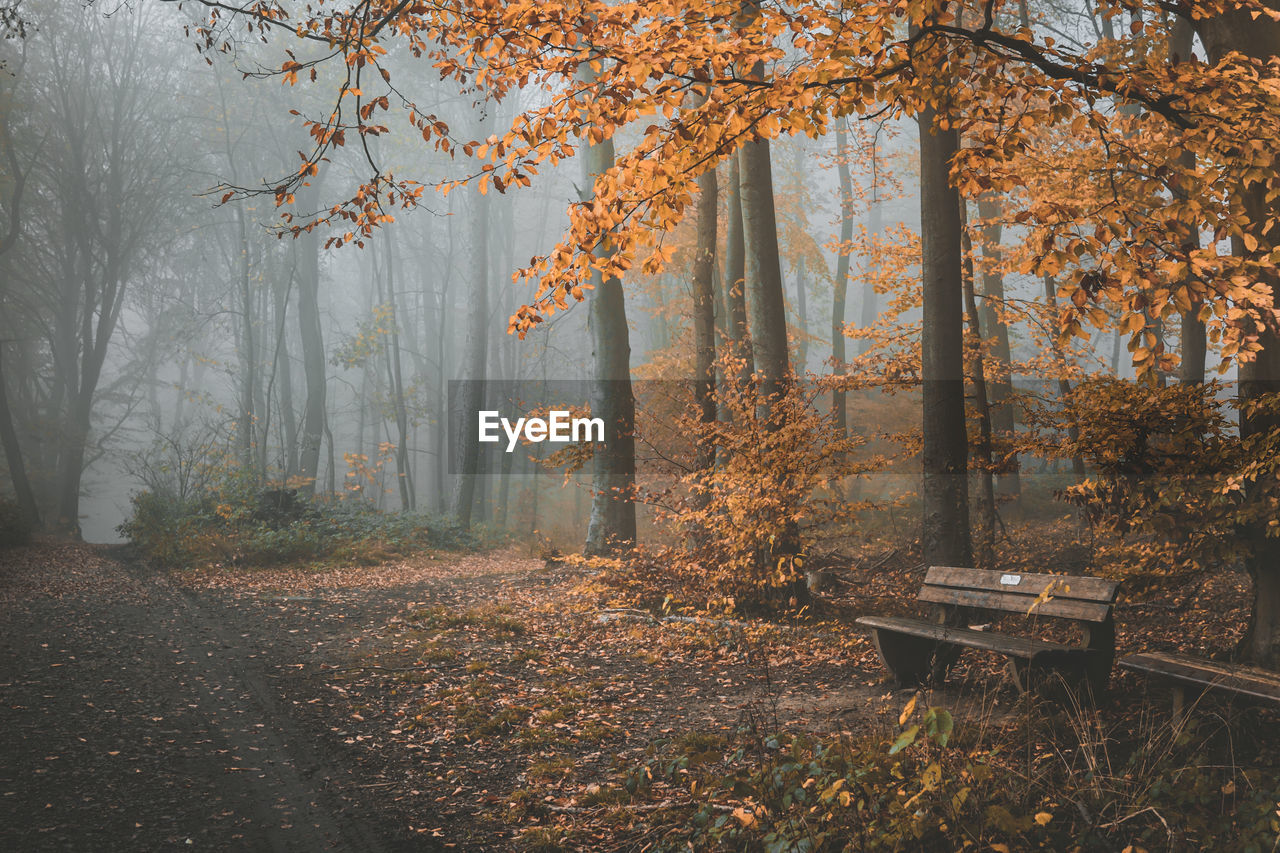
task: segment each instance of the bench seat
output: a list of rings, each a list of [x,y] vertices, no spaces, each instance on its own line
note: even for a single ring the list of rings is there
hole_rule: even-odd
[[[1092,650],[1041,640],[970,628],[941,625],[907,617],[866,616],[856,619],[857,624],[874,629],[879,629],[926,638],[938,643],[955,645],[998,653],[1025,660],[1033,660],[1042,655],[1064,656],[1092,654]]]
[[[1213,690],[1239,695],[1274,704],[1280,704],[1280,673],[1251,666],[1233,664],[1185,655],[1162,652],[1145,652],[1126,656],[1117,663],[1120,667],[1193,687],[1198,691]],[[1180,706],[1181,694],[1175,695],[1175,705]]]

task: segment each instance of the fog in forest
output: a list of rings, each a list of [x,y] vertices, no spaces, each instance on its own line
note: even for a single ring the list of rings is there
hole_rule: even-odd
[[[197,11],[162,2],[88,6],[69,1],[23,3],[24,29],[3,42],[3,226],[3,363],[7,468],[20,465],[45,523],[97,542],[116,541],[133,493],[144,490],[183,498],[231,471],[257,485],[355,496],[380,508],[448,514],[455,509],[459,450],[448,442],[449,382],[499,379],[533,391],[548,382],[590,379],[593,361],[587,304],[570,304],[521,338],[509,332],[511,315],[534,298],[535,281],[513,274],[555,245],[567,224],[566,208],[586,193],[582,156],[543,167],[530,186],[478,193],[475,180],[445,195],[438,184],[475,177],[477,163],[456,149],[442,154],[402,119],[427,108],[461,141],[492,139],[548,93],[533,85],[495,101],[438,75],[427,60],[391,54],[395,94],[382,132],[325,152],[315,176],[297,184],[284,205],[272,191],[317,150],[305,122],[333,110],[334,68],[321,65],[318,83],[290,82],[278,70],[298,46],[227,30],[221,49],[197,50]],[[889,116],[839,121],[840,133],[776,139],[770,156],[791,365],[799,373],[832,374],[833,291],[839,273],[850,283],[841,311],[849,329],[871,329],[918,267],[909,257],[919,220],[917,141],[913,119]],[[623,282],[633,380],[688,381],[693,377],[690,272],[693,215],[664,238],[675,258],[660,274],[640,273]],[[565,477],[520,453],[478,483],[477,518],[525,535],[536,529],[566,544],[582,538],[591,491],[586,469]],[[388,219],[369,236],[352,235],[340,218],[295,235],[289,229],[348,199],[377,169],[412,178],[427,187],[414,210],[387,205]],[[1076,352],[1084,365],[1133,376],[1119,331],[1096,336]],[[906,306],[874,337],[847,340],[845,359],[892,347],[894,333],[919,321],[918,307]],[[1041,328],[1010,328],[1007,361],[1032,363],[1048,339]],[[1040,278],[1010,271],[1000,284],[1008,302],[1044,300]],[[851,429],[873,436],[897,416],[849,401]],[[717,336],[726,339],[724,248],[715,257]],[[1098,25],[1091,17],[1063,11],[1056,25],[1088,40]],[[1021,238],[1019,225],[992,231],[987,254]],[[719,193],[720,245],[730,218],[728,192]],[[1052,380],[1029,366],[1013,385]],[[846,170],[850,205],[842,217],[840,169]],[[614,141],[620,152],[634,141],[625,127]]]

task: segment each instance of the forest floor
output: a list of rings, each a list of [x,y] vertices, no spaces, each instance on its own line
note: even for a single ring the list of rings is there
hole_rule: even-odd
[[[922,568],[910,556],[890,551],[841,570],[813,616],[791,622],[666,619],[617,605],[584,566],[540,561],[514,549],[475,555],[429,554],[368,568],[161,572],[142,566],[123,548],[46,542],[0,553],[0,726],[6,736],[0,771],[0,850],[499,850],[554,846],[558,826],[581,816],[587,834],[654,753],[654,743],[719,744],[741,729],[889,734],[911,694],[888,685],[865,634],[849,623],[860,613],[909,611]],[[1229,572],[1183,591],[1120,604],[1118,648],[1182,648],[1200,653],[1228,648],[1246,616],[1246,583]],[[1015,711],[1019,698],[995,663],[976,656],[927,700],[985,725]],[[1023,550],[1010,563],[1078,571],[1081,555],[1050,535],[1040,551]],[[642,822],[607,829],[580,849],[640,849],[646,842]],[[1116,673],[1112,695],[1126,699],[1145,689],[1139,679]]]

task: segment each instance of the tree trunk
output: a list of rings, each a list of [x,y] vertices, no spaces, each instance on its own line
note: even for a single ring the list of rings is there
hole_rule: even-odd
[[[716,336],[715,259],[717,240],[718,187],[716,171],[712,168],[707,170],[698,178],[699,194],[697,213],[697,244],[692,273],[695,351],[694,397],[701,422],[705,424],[714,423],[716,419],[715,378]],[[695,469],[704,472],[711,470],[715,463],[714,446],[708,441],[698,440]],[[708,494],[699,492],[698,503],[705,505]]]
[[[807,284],[807,270],[805,258],[801,256],[797,262],[796,271],[796,287],[797,299],[796,303],[798,324],[797,333],[797,353],[798,373],[803,377],[807,371],[809,342],[808,337]]]
[[[833,371],[836,375],[846,375],[846,339],[844,332],[851,246],[853,233],[853,208],[854,204],[851,173],[849,166],[848,136],[843,119],[837,123],[835,139],[841,222],[840,231],[840,248],[837,259],[834,289],[831,329],[831,340]],[[837,388],[832,393],[832,408],[835,427],[840,438],[847,436],[847,396],[845,390]]]
[[[967,226],[966,202],[962,199],[960,203],[960,217],[962,240],[962,279],[965,309],[969,330],[967,359],[973,391],[974,407],[978,422],[978,440],[976,444],[976,473],[979,489],[977,504],[979,519],[978,531],[979,536],[975,550],[975,559],[977,567],[990,568],[993,563],[995,531],[997,519],[992,467],[992,411],[988,398],[983,349],[983,338],[975,291],[972,245]]]
[[[2,368],[0,371],[0,437],[16,498],[21,512],[33,526],[39,526],[41,522],[39,507],[26,472],[25,462],[13,422],[12,415]],[[2,356],[4,343],[0,341],[0,356]]]
[[[1199,317],[1203,302],[1195,299],[1190,310],[1181,314],[1181,358],[1179,380],[1181,384],[1204,384],[1207,353],[1207,340],[1206,323]],[[1185,18],[1174,16],[1169,49],[1171,63],[1185,62],[1193,58],[1194,29]],[[1184,248],[1189,251],[1199,248],[1198,226],[1193,222],[1188,222],[1183,235]],[[1195,169],[1196,159],[1194,152],[1185,151],[1179,159],[1179,168],[1188,172]],[[1174,188],[1175,195],[1181,200],[1187,197],[1179,181]]]
[[[1049,340],[1059,374],[1057,381],[1060,401],[1065,411],[1070,401],[1071,387],[1066,375],[1066,357],[1051,330]],[[1056,286],[1052,277],[1045,275],[1043,279],[1046,304],[1051,308],[1050,316],[1056,316]],[[1085,478],[1086,472],[1083,456],[1077,451],[1072,458],[1073,475],[1079,480]],[[1073,418],[1068,427],[1068,438],[1074,444],[1079,440],[1079,429]]]
[[[319,263],[320,241],[318,233],[299,235],[298,306],[299,326],[306,392],[306,396],[299,442],[299,475],[305,481],[300,490],[305,494],[314,494],[319,467],[320,452],[325,433],[327,412],[326,401],[326,362],[319,304]],[[318,205],[317,177],[311,177],[311,185],[297,195],[303,210],[314,210]]]
[[[288,341],[287,316],[292,279],[288,279],[274,287],[277,339],[277,369],[280,380],[280,394],[279,405],[284,433],[284,443],[283,452],[285,468],[284,472],[286,480],[296,475],[298,471],[298,420],[294,404],[292,362]]]
[[[1254,596],[1250,622],[1237,653],[1242,659],[1273,669],[1280,667],[1280,539],[1267,536],[1267,521],[1263,520],[1240,531],[1252,547],[1245,564],[1253,580]],[[1201,38],[1210,62],[1218,63],[1229,52],[1238,51],[1248,57],[1265,63],[1274,60],[1280,50],[1280,24],[1264,16],[1255,17],[1244,9],[1228,11],[1199,22]],[[1256,254],[1264,258],[1280,243],[1280,204],[1267,197],[1267,186],[1260,182],[1245,182],[1237,190],[1238,202],[1249,218],[1247,227],[1258,244]],[[1238,393],[1242,404],[1262,394],[1280,392],[1280,337],[1273,328],[1268,328],[1259,335],[1262,349],[1254,360],[1240,366]],[[1270,413],[1249,413],[1242,408],[1240,428],[1241,437],[1245,439],[1280,428],[1280,422]],[[1234,255],[1243,256],[1248,254],[1241,238],[1232,237]],[[1280,293],[1280,282],[1273,277],[1268,281],[1274,293]],[[1280,9],[1280,2],[1270,0],[1265,4],[1273,10]]]
[[[883,225],[884,212],[879,195],[879,167],[877,159],[879,155],[879,148],[872,143],[872,195],[867,207],[867,238],[868,260],[876,260],[872,254]],[[858,320],[859,328],[868,329],[875,324],[879,309],[876,290],[870,282],[863,282],[863,298]],[[863,355],[872,344],[866,337],[858,341],[858,355]]]
[[[724,272],[724,288],[727,323],[730,341],[730,353],[740,366],[734,378],[736,386],[740,391],[747,388],[755,368],[749,329],[745,296],[745,252],[740,185],[740,169],[738,157],[734,156],[730,160],[727,193],[727,209],[728,215]]]
[[[773,195],[769,141],[757,140],[745,144],[739,152],[740,172],[740,190],[746,263],[746,287],[753,356],[760,380],[759,397],[765,412],[771,412],[770,402],[785,393],[791,377],[786,325],[786,313],[777,237],[777,229]]]
[[[616,278],[605,279],[597,269],[592,271],[589,301],[589,325],[593,348],[593,379],[591,393],[591,415],[604,420],[604,442],[596,444],[593,456],[593,494],[584,552],[589,555],[606,555],[633,548],[636,538],[634,424],[635,420],[634,401],[630,375],[630,343],[622,283]],[[595,178],[614,164],[614,147],[611,138],[586,147],[584,158],[584,202],[593,196]],[[589,67],[583,66],[582,78],[589,85],[595,78]]]
[[[765,430],[782,430],[786,407],[780,403],[793,381],[788,345],[784,288],[780,261],[769,140],[759,139],[745,143],[738,153],[740,168],[739,184],[746,262],[746,287],[753,355],[759,380],[757,411],[765,417]],[[799,529],[795,521],[789,521],[780,533],[768,556],[774,566],[800,553]],[[788,591],[797,603],[808,601],[809,593],[804,574],[792,578]],[[758,61],[747,75],[753,79],[764,80],[764,64]],[[743,7],[750,14],[758,17],[760,0],[749,0]]]
[[[254,454],[257,420],[255,408],[257,376],[257,345],[255,327],[255,314],[251,281],[251,262],[247,225],[242,205],[236,205],[237,238],[239,249],[238,282],[240,309],[239,339],[240,359],[240,407],[237,440],[241,466],[246,471],[254,471],[255,477]]]
[[[464,529],[471,528],[480,466],[480,445],[471,439],[475,426],[475,422],[466,422],[484,406],[484,382],[487,377],[489,278],[488,266],[490,210],[487,196],[476,193],[470,196],[471,284],[467,295],[468,307],[466,340],[463,351],[463,365],[466,371],[466,380],[462,383],[457,404],[462,423],[457,424],[460,447],[459,467],[453,494],[453,514]]]
[[[400,341],[400,322],[395,287],[395,244],[389,231],[386,242],[385,276],[387,287],[385,296],[390,310],[390,337],[386,352],[398,439],[396,453],[397,479],[402,511],[411,511],[415,509],[416,499],[409,459],[409,427],[404,388]]]
[[[964,411],[962,272],[959,196],[949,179],[949,164],[959,148],[957,130],[934,128],[935,110],[923,109],[918,117],[921,167],[921,233],[923,313],[922,344],[923,416],[922,422],[923,510],[922,546],[924,561],[930,565],[971,566],[972,558],[968,511],[966,424]]]
[[[985,223],[982,229],[983,246],[982,301],[979,315],[984,337],[992,340],[992,353],[996,366],[995,375],[990,379],[991,428],[993,437],[1003,448],[1013,444],[1016,422],[1012,399],[1011,350],[1008,326],[1004,318],[1005,299],[1001,248],[1002,228],[999,222],[992,222],[1001,212],[995,198],[985,196],[978,201],[978,215]],[[1016,457],[996,478],[996,491],[1007,498],[1020,495],[1020,478]]]

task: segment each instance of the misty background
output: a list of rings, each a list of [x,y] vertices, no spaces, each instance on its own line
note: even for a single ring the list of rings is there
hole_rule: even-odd
[[[447,438],[448,382],[475,378],[531,384],[589,378],[592,354],[584,307],[556,313],[521,340],[508,332],[508,319],[533,293],[512,274],[554,244],[581,189],[581,164],[563,163],[543,170],[530,187],[482,196],[470,187],[425,199],[358,245],[325,247],[340,225],[295,237],[282,230],[281,210],[305,217],[346,197],[371,171],[360,145],[339,149],[289,207],[264,189],[297,168],[311,147],[303,119],[330,110],[326,86],[285,85],[277,75],[283,49],[245,36],[227,54],[200,54],[184,31],[194,12],[165,3],[85,6],[74,0],[42,0],[21,5],[25,33],[4,39],[0,80],[0,369],[4,378],[5,486],[26,478],[47,525],[79,531],[88,542],[118,541],[130,494],[144,488],[194,489],[212,457],[240,467],[259,481],[357,495],[381,508],[446,512],[453,487]],[[874,288],[885,252],[900,250],[918,219],[914,126],[879,120],[852,124],[842,151],[835,137],[776,139],[772,154],[793,363],[798,370],[830,373],[833,286],[840,250],[850,254],[846,323],[869,327],[884,306]],[[688,252],[661,274],[624,281],[636,379],[686,379],[692,372]],[[479,521],[581,541],[589,484],[538,469],[519,452],[500,477],[477,485]],[[494,105],[460,93],[423,61],[392,56],[397,87],[462,133],[483,140],[544,93],[531,89]],[[439,154],[392,121],[388,132],[368,142],[381,167],[428,183],[465,177],[474,164]],[[841,247],[837,162],[850,166],[855,193],[853,242]],[[1096,361],[1123,375],[1118,334],[1094,341]],[[1009,298],[1039,299],[1041,282],[1010,274],[1004,284]],[[219,203],[228,187],[264,191]],[[1036,345],[1015,327],[1014,354]],[[692,222],[667,236],[691,244]]]

